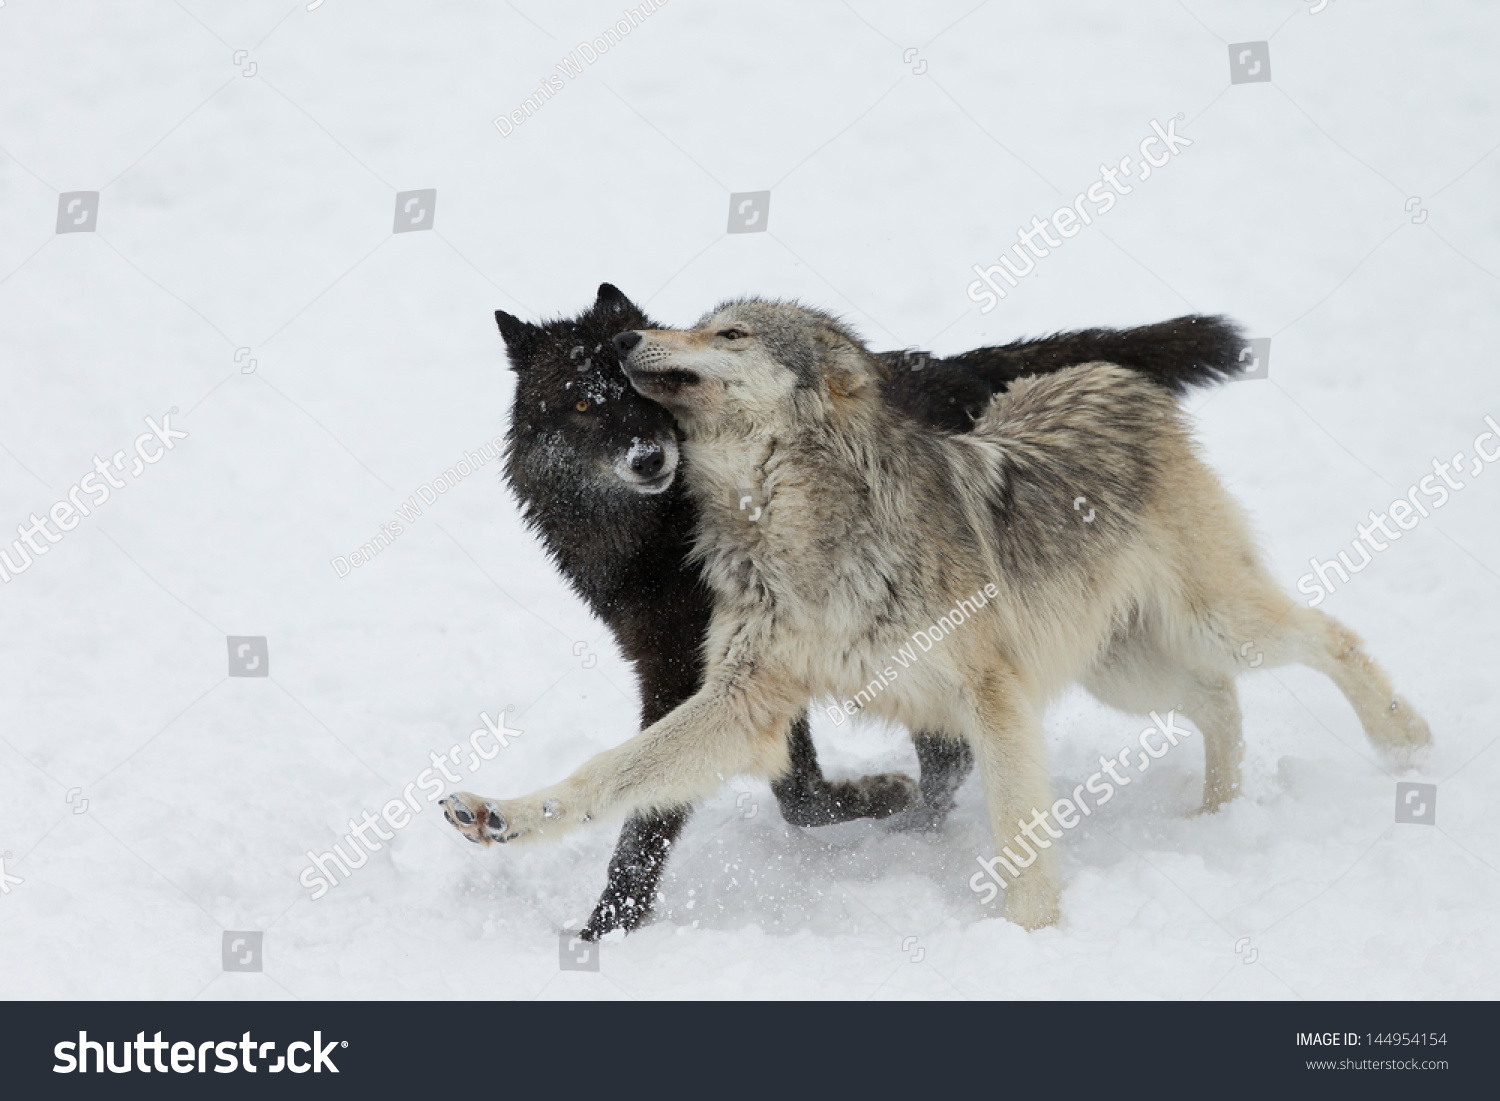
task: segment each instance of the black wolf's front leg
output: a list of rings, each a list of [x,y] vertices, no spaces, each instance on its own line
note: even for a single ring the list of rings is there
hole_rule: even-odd
[[[973,751],[965,741],[945,737],[921,730],[912,737],[920,765],[920,802],[892,823],[898,829],[927,831],[940,828],[955,805],[955,793],[973,769],[975,761]]]
[[[664,813],[637,815],[626,820],[608,868],[607,884],[589,920],[580,933],[583,940],[593,941],[617,929],[633,931],[650,918],[671,848],[680,834],[690,812],[687,808]]]
[[[811,738],[807,714],[805,710],[793,723],[788,734],[788,745],[791,767],[784,775],[772,782],[772,790],[788,823],[806,827],[820,826],[862,818],[884,818],[914,806],[918,800],[918,786],[907,776],[897,773],[877,774],[850,781],[828,781],[823,777]]]

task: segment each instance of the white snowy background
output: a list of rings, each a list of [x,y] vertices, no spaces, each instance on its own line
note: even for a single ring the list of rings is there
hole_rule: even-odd
[[[495,127],[567,53],[621,19],[621,4],[7,0],[0,21],[0,540],[170,409],[186,438],[0,589],[0,998],[1482,998],[1500,995],[1500,857],[1497,853],[1500,471],[1485,470],[1323,605],[1355,628],[1433,727],[1435,748],[1409,773],[1380,759],[1331,683],[1297,667],[1241,680],[1248,751],[1244,797],[1212,817],[1195,817],[1203,750],[1192,738],[1065,838],[1061,924],[1028,934],[981,905],[966,883],[992,847],[975,778],[943,833],[914,837],[869,821],[809,832],[785,826],[764,783],[737,779],[693,817],[672,860],[657,923],[602,950],[599,972],[560,971],[558,932],[588,916],[618,830],[604,823],[550,846],[480,851],[428,809],[318,902],[297,882],[309,850],[324,851],[500,708],[523,734],[460,786],[491,795],[517,795],[552,781],[636,729],[635,685],[608,637],[552,572],[491,464],[445,495],[373,562],[341,579],[330,563],[370,538],[398,503],[505,427],[512,385],[491,311],[531,317],[579,311],[609,279],[667,323],[684,324],[728,294],[793,295],[844,314],[877,347],[924,346],[946,353],[1064,328],[1145,323],[1191,311],[1226,312],[1272,343],[1269,375],[1193,398],[1205,452],[1247,509],[1284,584],[1348,546],[1356,525],[1472,442],[1500,407],[1500,154],[1500,8],[1484,3],[1229,2],[667,3],[506,138]],[[964,289],[1034,215],[1046,217],[1178,114],[1192,144],[1049,258],[988,316]],[[1055,789],[1072,789],[1142,725],[1076,694],[1046,716]],[[916,768],[902,731],[820,722],[814,732],[830,774]],[[771,190],[767,232],[726,235],[730,192]],[[1394,822],[1398,780],[1437,784],[1436,826]],[[270,677],[228,677],[226,635],[266,636]],[[1273,80],[1231,85],[1229,44],[1268,40]],[[431,230],[392,234],[397,191],[436,188]],[[55,233],[60,193],[100,191],[93,232]],[[263,932],[262,972],[222,970],[224,931]]]

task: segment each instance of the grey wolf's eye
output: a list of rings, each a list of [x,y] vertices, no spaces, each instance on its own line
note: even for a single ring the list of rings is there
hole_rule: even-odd
[[[749,334],[737,328],[730,328],[719,332],[715,335],[728,340],[734,340],[746,338]]]
[[[589,402],[586,400],[579,400],[575,405],[576,412],[583,413],[588,412],[589,406]]]

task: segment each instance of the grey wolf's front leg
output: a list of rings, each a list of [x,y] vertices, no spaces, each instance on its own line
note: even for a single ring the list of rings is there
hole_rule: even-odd
[[[669,810],[690,805],[719,788],[732,774],[779,775],[787,769],[787,730],[795,709],[786,705],[766,707],[766,693],[749,684],[727,687],[710,683],[670,714],[621,745],[595,756],[562,782],[520,798],[499,801],[458,792],[444,800],[445,813],[470,840],[504,842],[558,837],[590,820],[623,813]]]

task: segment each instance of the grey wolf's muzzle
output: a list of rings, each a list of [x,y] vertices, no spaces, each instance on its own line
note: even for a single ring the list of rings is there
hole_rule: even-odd
[[[701,380],[696,372],[684,369],[655,366],[663,357],[659,346],[643,358],[651,362],[641,362],[642,357],[635,353],[643,338],[638,331],[626,331],[616,335],[612,340],[623,370],[638,393],[645,397],[671,405],[670,398],[686,387],[696,386]]]

